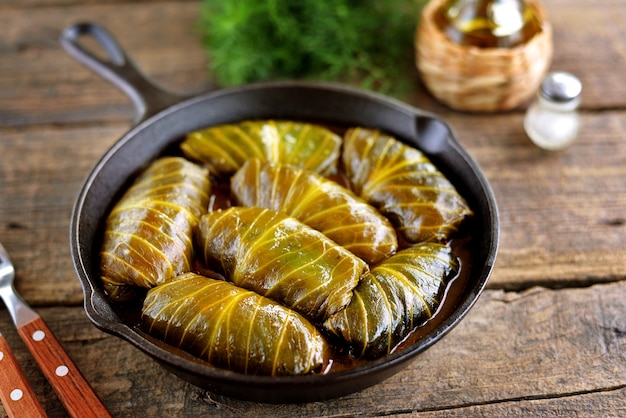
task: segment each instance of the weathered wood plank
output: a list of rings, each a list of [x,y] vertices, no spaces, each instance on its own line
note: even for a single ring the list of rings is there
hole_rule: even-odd
[[[468,116],[453,115],[448,118],[458,137],[480,164],[492,185],[500,208],[501,226],[501,245],[491,285],[511,289],[539,285],[555,286],[586,285],[598,280],[623,280],[626,272],[626,182],[626,145],[623,139],[626,123],[621,111],[583,114],[583,127],[577,142],[562,152],[544,152],[533,145],[523,131],[523,115],[514,114],[493,116],[480,115]]]
[[[17,270],[16,287],[29,302],[35,305],[76,304],[82,302],[82,293],[71,262],[69,243],[69,224],[73,205],[86,175],[100,157],[126,129],[122,124],[117,126],[84,128],[66,130],[52,127],[43,127],[2,132],[0,175],[0,189],[3,195],[11,198],[0,198],[0,236],[4,245],[10,253]]]
[[[106,27],[117,37],[122,46],[141,69],[158,83],[173,91],[188,92],[209,89],[206,55],[201,46],[200,37],[195,28],[199,15],[198,4],[191,2],[130,3],[7,10],[0,14],[0,27],[5,28],[0,43],[0,125],[18,126],[33,123],[85,122],[107,120],[132,120],[133,112],[129,99],[113,86],[78,63],[63,50],[58,41],[63,29],[73,24],[86,21],[96,22]]]
[[[404,370],[380,384],[358,393],[334,400],[296,405],[268,405],[246,402],[207,393],[170,374],[129,344],[102,333],[89,324],[80,308],[47,308],[39,310],[80,369],[115,416],[131,416],[140,411],[148,416],[287,416],[298,417],[321,416],[352,416],[358,414],[404,414],[424,412],[426,416],[496,414],[502,416],[521,416],[522,411],[537,415],[543,411],[564,410],[584,405],[586,410],[611,411],[625,408],[623,395],[626,388],[626,303],[624,296],[626,281],[577,289],[551,290],[537,287],[525,292],[486,291],[466,319],[441,341],[421,355]],[[24,350],[6,315],[1,315],[0,326],[27,372],[27,376],[39,384],[40,378],[34,363]],[[46,409],[56,409],[57,400],[44,394],[41,401]]]
[[[553,24],[554,36],[554,57],[551,69],[569,71],[577,75],[583,83],[583,91],[582,108],[612,108],[624,106],[624,100],[619,97],[624,97],[626,90],[622,75],[626,69],[626,28],[622,23],[626,17],[626,3],[619,0],[610,0],[599,3],[592,0],[542,0]]]
[[[461,418],[484,417],[506,417],[510,418],[547,417],[551,416],[560,417],[568,417],[591,418],[597,417],[610,418],[620,418],[626,415],[626,388],[619,388],[614,390],[579,395],[575,395],[546,399],[533,400],[523,399],[501,403],[471,406],[460,408],[429,412],[423,412],[416,415],[422,418]],[[414,416],[413,412],[405,414],[396,414],[400,417],[407,416]]]
[[[141,2],[99,3],[50,3],[49,7],[9,7],[0,14],[0,26],[4,29],[0,41],[0,124],[18,126],[30,123],[53,123],[121,119],[130,120],[132,111],[127,98],[69,57],[58,44],[58,36],[64,27],[80,21],[95,21],[109,28],[143,70],[157,81],[174,90],[189,91],[206,90],[212,87],[206,64],[207,59],[195,27],[198,20],[199,2]],[[585,0],[550,0],[544,2],[549,10],[555,29],[555,52],[553,69],[573,71],[582,79],[584,86],[583,107],[590,109],[623,107],[626,103],[626,89],[621,76],[626,72],[625,29],[621,23],[626,19],[626,3],[617,1],[601,5],[612,13],[602,13],[596,2]],[[424,96],[421,90],[414,103],[446,114],[448,110],[430,100],[417,99]]]

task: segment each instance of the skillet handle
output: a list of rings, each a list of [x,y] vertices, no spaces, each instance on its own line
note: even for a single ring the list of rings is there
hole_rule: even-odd
[[[114,37],[104,28],[96,24],[90,23],[79,23],[65,29],[60,36],[60,43],[70,55],[99,75],[107,80],[127,94],[134,104],[136,112],[134,123],[136,125],[162,110],[189,97],[167,91],[157,85],[141,72],[125,52]],[[95,40],[103,50],[108,60],[101,59],[80,42],[80,38],[84,36],[90,37]]]

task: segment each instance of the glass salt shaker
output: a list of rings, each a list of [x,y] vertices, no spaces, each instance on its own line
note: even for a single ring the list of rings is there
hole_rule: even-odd
[[[568,72],[553,72],[548,74],[542,83],[537,96],[537,101],[528,108],[524,122],[524,128],[532,142],[541,148],[549,150],[558,150],[564,148],[573,142],[577,135],[580,127],[580,122],[577,110],[580,100],[580,95],[582,91],[582,84],[578,78]]]

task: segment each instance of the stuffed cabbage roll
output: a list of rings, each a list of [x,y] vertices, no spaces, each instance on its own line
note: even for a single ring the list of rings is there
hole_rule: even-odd
[[[327,344],[317,329],[299,314],[251,291],[242,289],[228,282],[212,279],[191,273],[187,273],[171,281],[151,289],[145,298],[142,311],[142,324],[149,334],[209,362],[215,366],[246,374],[259,375],[299,375],[318,371],[326,361]]]
[[[352,291],[357,285],[361,276],[368,268],[366,263],[319,232],[293,218],[271,210],[255,207],[232,207],[228,209],[208,213],[201,218],[199,229],[198,250],[201,260],[220,271],[236,285],[256,292],[295,310],[314,321],[320,322],[343,308],[350,302]]]
[[[363,279],[355,290],[352,300],[347,308],[332,316],[323,324],[324,328],[347,343],[352,354],[372,358],[387,354],[422,322],[431,317],[437,308],[447,279],[455,275],[458,270],[458,262],[452,255],[449,247],[438,243],[429,242],[402,250],[374,268]]]
[[[211,185],[206,170],[180,157],[164,157],[151,164],[134,182],[113,208],[107,218],[100,255],[100,274],[105,290],[114,300],[125,300],[133,296],[133,287],[137,286],[147,288],[160,284],[179,274],[190,270],[193,257],[193,230],[197,225],[200,216],[207,211]]]
[[[231,180],[231,190],[236,204],[246,206],[258,206],[282,212],[297,219],[311,227],[321,232],[334,241],[370,264],[377,263],[395,252],[398,245],[395,230],[388,220],[375,209],[349,190],[335,182],[327,179],[317,173],[282,164],[264,163],[257,159],[253,159],[246,162]]]
[[[245,121],[240,123],[220,125],[189,133],[181,145],[182,152],[189,158],[207,165],[213,175],[225,177],[232,174],[243,165],[245,161],[251,158],[257,158],[263,161],[278,162],[289,164],[325,175],[336,173],[342,139],[339,136],[324,127],[312,124],[289,121],[265,120],[267,121]]]
[[[450,238],[464,219],[472,213],[467,203],[450,182],[429,160],[422,152],[376,130],[354,128],[347,131],[344,138],[343,162],[347,176],[355,192],[387,216],[403,238],[412,243],[427,241],[444,241]]]

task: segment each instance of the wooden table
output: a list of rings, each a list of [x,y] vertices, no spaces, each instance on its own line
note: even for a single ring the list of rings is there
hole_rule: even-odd
[[[626,416],[626,181],[626,2],[619,0],[544,0],[554,27],[555,52],[552,69],[571,71],[583,80],[582,131],[576,143],[562,152],[548,153],[533,146],[522,130],[523,109],[496,115],[459,113],[439,105],[420,86],[408,102],[439,114],[452,125],[462,143],[482,166],[496,193],[501,215],[501,244],[497,263],[488,287],[466,319],[446,337],[395,376],[365,391],[334,400],[300,405],[268,405],[245,402],[208,393],[170,374],[129,344],[97,330],[86,318],[82,306],[83,295],[69,256],[69,218],[80,185],[99,157],[130,127],[133,111],[128,98],[68,56],[57,43],[61,29],[79,21],[96,21],[111,30],[142,69],[161,84],[178,91],[201,91],[213,87],[206,70],[206,58],[194,28],[198,15],[198,1],[142,1],[14,0],[0,3],[0,239],[11,254],[18,272],[17,289],[42,315],[115,416],[293,416],[414,415],[427,417],[474,416]],[[13,328],[6,310],[0,310],[0,329],[14,349],[17,358],[50,417],[66,414]]]

